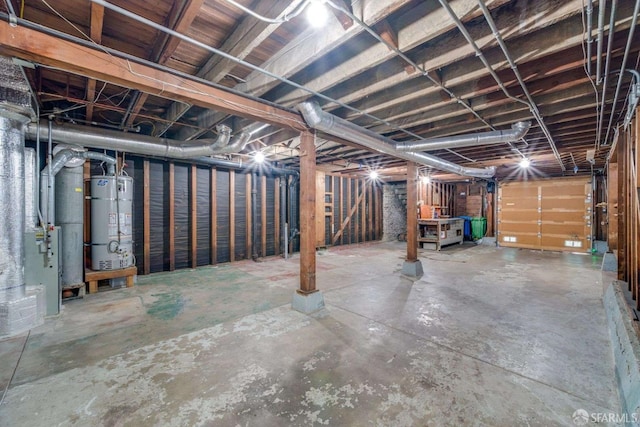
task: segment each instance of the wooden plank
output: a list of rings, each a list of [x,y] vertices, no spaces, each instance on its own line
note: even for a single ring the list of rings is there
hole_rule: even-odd
[[[349,230],[350,233],[350,227],[348,227],[353,217],[357,218],[357,209],[361,202],[365,192],[360,192],[362,193],[356,195],[356,202],[351,208],[349,212],[347,217],[342,222],[340,230],[333,235],[332,240],[333,245],[345,233],[345,229]],[[347,179],[349,183],[352,180],[348,178]],[[348,192],[348,203],[350,198]],[[348,244],[351,243],[350,237]],[[356,236],[357,239],[357,233]]]
[[[266,256],[267,252],[267,183],[266,176],[262,175],[261,178],[261,251],[260,256]]]
[[[351,205],[352,184],[352,179],[350,178],[344,178],[346,179],[347,189],[347,208],[351,210],[352,204]],[[351,244],[352,242],[352,237],[351,228],[350,225],[347,229],[347,244]],[[350,213],[348,217],[349,222],[353,213]],[[344,225],[346,220],[348,225],[348,222],[346,218],[343,222]],[[341,231],[343,230],[341,227]]]
[[[408,162],[407,165],[407,253],[406,262],[413,262],[417,261],[417,248],[418,244],[417,237],[417,192],[418,170],[416,163],[412,162]]]
[[[168,214],[169,218],[168,233],[169,257],[169,270],[174,272],[175,268],[175,197],[175,166],[174,162],[170,162],[169,164],[168,203]]]
[[[191,235],[191,248],[190,252],[191,260],[191,268],[197,268],[197,242],[198,238],[197,231],[197,169],[196,165],[191,165],[190,184],[190,197]]]
[[[274,251],[276,255],[281,254],[280,241],[280,185],[284,185],[284,182],[281,182],[281,177],[276,177],[274,181],[274,245]]]
[[[618,169],[618,163],[610,163],[608,165],[607,176],[608,180],[607,195],[607,240],[609,248],[612,252],[616,252],[618,248],[618,220],[617,220],[619,212],[618,203],[619,198],[618,191],[618,182],[619,178]]]
[[[143,261],[143,274],[150,274],[150,169],[149,160],[143,160]]]
[[[623,281],[627,281],[626,269],[627,263],[626,251],[627,247],[626,242],[626,223],[625,219],[626,209],[626,192],[627,170],[626,147],[626,139],[621,134],[616,148],[618,165],[618,186],[617,190],[618,194],[618,214],[617,218],[618,228],[617,269],[617,279]]]
[[[354,237],[355,243],[360,242],[360,227],[361,195],[365,195],[363,191],[361,191],[360,180],[354,178],[355,189],[357,197],[356,207],[356,211],[354,219],[354,226],[355,224],[354,233]]]
[[[217,179],[217,171],[215,168],[211,168],[210,173],[210,264],[217,264],[217,203],[216,199],[217,195],[216,191]]]
[[[246,193],[246,205],[245,209],[246,223],[245,251],[247,259],[252,258],[253,254],[252,240],[253,238],[253,223],[254,219],[252,216],[252,186],[256,186],[258,184],[253,182],[253,174],[246,174],[245,195]]]
[[[102,43],[102,35],[104,19],[104,6],[92,2],[90,8],[90,36],[92,41],[99,45]],[[96,81],[95,79],[90,78],[87,80],[86,97],[88,103],[86,106],[86,112],[85,119],[89,122],[93,120],[93,114],[95,97]]]
[[[373,220],[373,240],[380,240],[379,229],[379,224],[381,220],[379,213],[380,210],[379,207],[380,202],[379,185],[375,185],[373,189],[373,202],[375,218]]]
[[[338,192],[338,223],[342,225],[344,213],[343,209],[343,205],[345,202],[343,195],[343,177],[339,177],[338,180],[338,187],[339,185]],[[344,234],[342,234],[340,239],[340,243],[343,244],[344,242]],[[336,243],[335,242],[332,237],[332,241],[334,245]]]
[[[316,171],[315,181],[316,201],[315,211],[316,243],[316,247],[322,247],[326,246],[325,214],[325,193],[326,177],[324,172],[320,171]]]
[[[229,174],[229,232],[230,262],[235,261],[235,171],[230,169]]]
[[[303,132],[300,138],[300,285],[298,292],[304,294],[308,294],[316,291],[316,239],[315,234],[316,228],[315,223],[316,201],[316,166],[315,135],[308,132]]]
[[[267,105],[237,94],[228,92],[194,80],[181,77],[143,65],[117,58],[98,49],[89,48],[20,26],[14,27],[3,20],[0,24],[0,53],[58,68],[72,73],[126,87],[169,99],[180,101],[258,121],[304,132],[308,128],[300,115],[271,105]]]

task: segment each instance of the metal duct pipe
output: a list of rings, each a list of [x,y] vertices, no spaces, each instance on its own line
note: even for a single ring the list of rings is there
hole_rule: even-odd
[[[598,19],[598,30],[597,47],[596,84],[600,84],[601,78],[602,53],[604,30],[604,23],[606,4],[606,0],[600,0],[598,6],[599,10]]]
[[[55,195],[56,189],[55,177],[70,160],[78,158],[99,160],[108,163],[108,174],[115,175],[115,169],[116,159],[101,153],[73,150],[75,149],[64,149],[57,153],[46,167],[42,169],[40,176],[40,207],[44,217],[49,225],[56,225],[55,214]]]
[[[36,200],[38,179],[36,161],[36,150],[29,148],[25,148],[25,231],[34,230],[38,225],[38,219],[37,204]]]
[[[396,143],[395,149],[402,151],[430,151],[449,148],[456,148],[483,145],[507,143],[519,140],[525,136],[529,129],[531,124],[530,122],[517,122],[512,125],[512,130],[508,131],[502,130],[473,134],[448,137],[429,139],[425,139],[413,142],[408,142]]]
[[[240,162],[236,162],[228,160],[220,159],[212,157],[200,157],[192,159],[192,161],[209,165],[214,166],[218,166],[224,168],[242,170],[249,168],[248,164]],[[270,166],[266,165],[266,173],[273,175],[297,175],[300,173],[297,171],[292,169]]]
[[[51,125],[51,130],[43,126],[39,128],[41,138],[48,138],[51,132],[52,139],[58,142],[74,144],[88,147],[108,149],[144,155],[181,159],[188,159],[196,157],[232,152],[228,146],[231,131],[229,127],[220,124],[217,128],[219,134],[217,140],[198,140],[202,143],[198,145],[181,145],[185,142],[161,138],[156,138],[148,136],[114,131],[70,124]],[[235,140],[230,146],[237,152],[244,148],[248,139],[247,134],[241,133],[238,137],[237,144]],[[27,126],[26,131],[27,138],[36,139],[37,125],[32,123]]]
[[[0,216],[0,302],[11,301],[24,297],[26,292],[24,276],[24,242],[25,220],[25,180],[24,137],[22,129],[28,118],[23,116],[22,120],[15,114],[1,109],[0,115],[0,204],[2,208]]]
[[[414,162],[459,175],[483,178],[492,178],[495,174],[495,167],[483,168],[467,168],[427,154],[397,151],[395,147],[395,141],[333,115],[325,112],[316,104],[310,102],[303,102],[297,106],[309,126],[313,128],[367,147],[376,151],[409,161]]]

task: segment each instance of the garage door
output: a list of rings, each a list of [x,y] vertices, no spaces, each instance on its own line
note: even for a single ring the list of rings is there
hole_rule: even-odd
[[[501,183],[498,190],[498,242],[500,246],[537,249],[579,252],[589,252],[591,248],[591,228],[592,194],[590,177],[534,181]]]

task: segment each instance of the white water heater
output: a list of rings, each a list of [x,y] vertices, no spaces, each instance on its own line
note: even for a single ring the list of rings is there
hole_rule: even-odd
[[[128,176],[91,176],[91,253],[93,270],[112,270],[125,268],[134,265],[132,226],[133,179]]]

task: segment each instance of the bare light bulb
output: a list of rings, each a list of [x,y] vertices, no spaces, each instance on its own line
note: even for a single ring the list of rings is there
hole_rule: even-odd
[[[375,180],[378,179],[379,175],[377,171],[372,170],[371,172],[370,170],[369,176],[371,180]]]
[[[428,176],[423,176],[421,179],[424,184],[426,184],[430,183],[430,177]]]
[[[325,24],[329,17],[329,13],[323,1],[319,0],[312,0],[307,6],[306,15],[310,25],[316,28],[320,28]]]
[[[258,151],[257,151],[254,156],[254,160],[256,163],[260,163],[264,162],[265,158],[264,154],[262,152]]]
[[[523,158],[520,162],[519,164],[521,168],[527,168],[529,167],[531,163],[529,159],[527,158]]]

